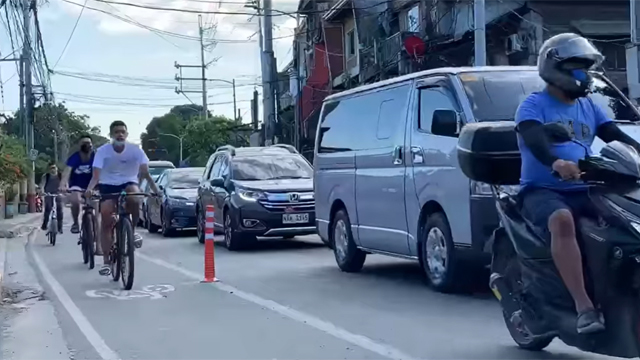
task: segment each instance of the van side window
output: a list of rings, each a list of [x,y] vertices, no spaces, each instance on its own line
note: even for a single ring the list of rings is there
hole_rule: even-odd
[[[459,111],[458,105],[454,94],[445,82],[441,82],[436,86],[420,89],[419,114],[419,129],[427,132],[431,131],[432,120],[434,111],[439,109],[442,110],[452,110]]]
[[[375,90],[330,102],[325,103],[323,107],[321,122],[317,136],[319,140],[318,153],[325,153],[371,149],[386,147],[393,140],[388,140],[399,131],[403,131],[404,126],[397,126],[404,123],[405,115],[405,108],[410,87],[408,84],[401,84],[390,88]]]
[[[408,84],[402,86],[393,88],[380,92],[379,96],[381,97],[382,101],[379,108],[377,128],[376,136],[378,140],[383,140],[391,138],[397,133],[404,131],[404,126],[399,124],[404,124],[403,118],[405,120],[406,113],[405,109],[409,88]],[[379,144],[383,146],[392,144]]]

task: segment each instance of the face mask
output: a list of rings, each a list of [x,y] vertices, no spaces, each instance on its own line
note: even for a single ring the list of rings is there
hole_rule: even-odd
[[[112,145],[117,146],[123,146],[125,145],[125,141],[123,140],[118,140],[114,138],[113,137],[111,141]]]
[[[92,145],[88,144],[83,144],[81,147],[81,151],[85,153],[87,153],[91,152],[92,148]]]

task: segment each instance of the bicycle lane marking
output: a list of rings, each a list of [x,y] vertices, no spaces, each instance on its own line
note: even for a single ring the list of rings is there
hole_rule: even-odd
[[[55,278],[36,250],[32,248],[31,253],[36,264],[43,278],[48,284],[72,319],[86,338],[102,359],[109,360],[118,360],[120,359],[116,352],[112,350],[94,328],[86,317],[74,302],[64,288]]]
[[[415,359],[396,348],[376,341],[363,335],[353,333],[334,324],[321,319],[309,314],[296,310],[271,300],[266,299],[254,294],[243,291],[232,286],[221,282],[208,284],[217,289],[280,314],[292,320],[309,326],[336,338],[350,343],[364,349],[393,360],[411,360]],[[192,271],[157,258],[149,256],[137,251],[136,254],[137,257],[168,269],[175,271],[195,280],[202,280],[202,275]]]

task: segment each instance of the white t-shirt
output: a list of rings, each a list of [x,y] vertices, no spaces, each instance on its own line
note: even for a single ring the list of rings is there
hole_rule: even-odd
[[[148,158],[144,152],[138,145],[126,142],[123,152],[119,153],[115,151],[112,144],[108,143],[98,148],[94,160],[93,167],[101,169],[99,184],[112,185],[119,186],[130,182],[137,183],[139,170],[140,166],[149,162]]]

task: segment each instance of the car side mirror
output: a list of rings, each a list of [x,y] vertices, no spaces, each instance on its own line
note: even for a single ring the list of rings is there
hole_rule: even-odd
[[[225,181],[223,178],[219,177],[215,178],[210,181],[211,186],[225,188]]]
[[[462,126],[462,122],[460,117],[458,113],[453,110],[439,109],[434,111],[432,120],[431,133],[435,135],[445,136],[450,137],[457,137]]]

